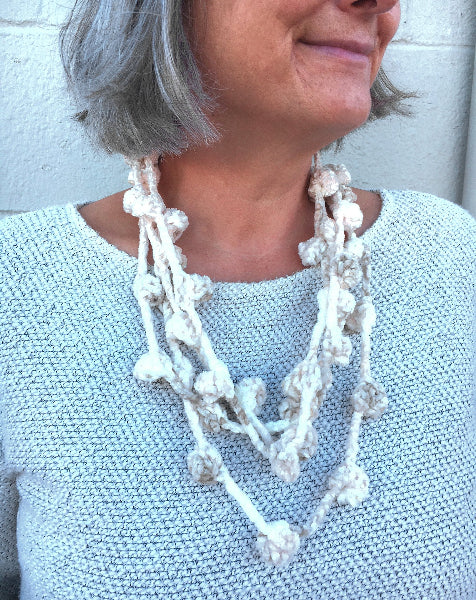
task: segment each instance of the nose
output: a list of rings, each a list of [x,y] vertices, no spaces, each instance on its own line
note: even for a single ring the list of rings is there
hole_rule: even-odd
[[[376,14],[383,13],[390,11],[394,6],[398,4],[399,0],[336,0],[336,3],[341,10],[346,11],[356,11],[372,13]]]

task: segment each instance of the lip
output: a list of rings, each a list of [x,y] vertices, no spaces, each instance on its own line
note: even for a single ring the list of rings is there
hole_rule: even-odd
[[[357,54],[361,54],[368,56],[372,53],[375,47],[373,42],[361,40],[323,40],[301,39],[300,42],[311,46],[316,46],[338,48]]]
[[[315,40],[301,39],[299,42],[310,49],[331,57],[360,62],[364,62],[368,63],[369,58],[375,47],[374,43],[365,41],[355,40]]]

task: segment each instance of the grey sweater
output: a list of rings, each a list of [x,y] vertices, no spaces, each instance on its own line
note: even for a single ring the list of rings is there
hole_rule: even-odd
[[[359,463],[370,477],[370,497],[358,508],[334,506],[318,533],[304,542],[295,560],[282,570],[263,565],[256,554],[254,528],[222,486],[205,487],[190,480],[185,458],[194,444],[180,400],[166,384],[137,382],[132,375],[133,365],[147,347],[139,310],[131,290],[137,261],[100,238],[82,219],[74,206],[54,207],[6,219],[0,223],[0,600],[148,600],[152,599],[275,600],[458,600],[476,598],[474,367],[476,271],[476,222],[460,207],[425,194],[410,192],[383,192],[382,215],[363,237],[372,247],[372,287],[377,316],[371,360],[374,375],[387,390],[390,406],[379,421],[362,424]],[[316,312],[314,289],[321,284],[316,269],[306,269],[291,276],[258,283],[217,283],[213,298],[198,309],[219,357],[226,361],[234,379],[257,375],[266,382],[269,396],[263,417],[275,419],[281,394],[279,382],[305,353]],[[335,383],[318,417],[319,448],[294,485],[278,480],[248,441],[229,432],[212,437],[236,481],[251,497],[268,521],[282,519],[302,525],[324,492],[327,475],[341,462],[351,414],[348,398],[359,376],[355,350],[349,367],[334,367]],[[162,325],[159,313],[155,323],[160,336]]]

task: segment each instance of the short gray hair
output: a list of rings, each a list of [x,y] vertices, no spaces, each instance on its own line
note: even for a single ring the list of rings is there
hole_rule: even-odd
[[[80,111],[76,117],[83,125],[94,143],[110,153],[119,153],[131,158],[138,158],[156,151],[162,154],[178,154],[193,143],[210,143],[220,136],[206,117],[206,111],[214,106],[214,100],[205,89],[185,31],[184,22],[189,16],[190,0],[76,0],[69,19],[61,29],[60,38],[61,55],[70,90]],[[413,96],[394,87],[381,69],[371,90],[372,106],[369,120],[382,118],[392,113],[407,114],[407,110],[402,101]]]

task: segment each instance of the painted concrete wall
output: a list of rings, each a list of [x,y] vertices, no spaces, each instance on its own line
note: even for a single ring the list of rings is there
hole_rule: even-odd
[[[473,75],[473,82],[471,106],[470,110],[466,157],[464,184],[462,202],[463,207],[470,211],[476,217],[476,54],[475,56]]]
[[[393,118],[371,125],[350,136],[338,160],[346,163],[353,174],[355,183],[368,188],[411,188],[426,191],[460,202],[462,193],[476,30],[476,14],[472,0],[403,0],[401,26],[385,60],[387,71],[398,86],[419,92],[421,98],[411,102],[416,115],[411,119]],[[0,129],[0,154],[4,164],[0,185],[0,215],[74,201],[91,201],[126,187],[126,171],[120,158],[104,156],[93,152],[79,127],[70,118],[73,111],[65,92],[57,47],[58,28],[73,0],[0,0]]]

